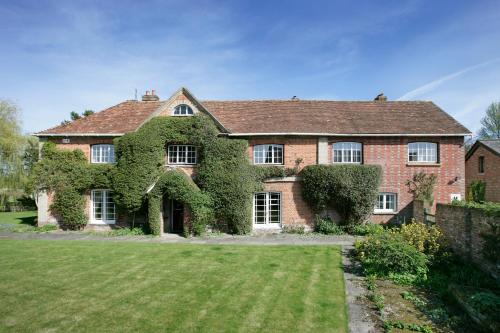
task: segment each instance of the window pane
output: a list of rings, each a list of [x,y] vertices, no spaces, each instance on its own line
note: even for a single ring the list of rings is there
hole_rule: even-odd
[[[257,224],[265,224],[266,220],[266,194],[264,193],[257,193],[259,194],[255,194],[254,199],[255,203],[254,210],[254,223]]]
[[[102,220],[103,208],[103,192],[101,191],[93,191],[92,193],[93,213],[93,219],[96,220]]]
[[[436,163],[438,159],[437,156],[437,143],[420,142],[408,143],[408,162],[421,162]]]
[[[112,192],[110,191],[106,191],[106,220],[109,221],[114,221],[116,217],[115,214],[115,204],[112,196]]]
[[[333,144],[333,163],[362,163],[362,144],[355,142],[338,142]]]
[[[284,157],[283,156],[283,145],[256,145],[253,147],[254,151],[254,164],[283,164]]]

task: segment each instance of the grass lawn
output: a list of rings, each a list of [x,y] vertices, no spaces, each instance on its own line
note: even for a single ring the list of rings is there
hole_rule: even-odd
[[[35,224],[35,220],[37,216],[37,211],[26,211],[22,212],[0,212],[0,224],[8,224],[17,225],[22,224],[29,225],[33,225]]]
[[[0,240],[0,331],[19,332],[263,332],[347,332],[347,315],[340,248],[333,246],[257,246],[170,244],[127,242],[48,241],[41,240]]]

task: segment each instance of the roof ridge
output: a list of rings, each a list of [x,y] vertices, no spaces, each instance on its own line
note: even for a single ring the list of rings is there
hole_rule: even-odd
[[[432,101],[420,100],[410,100],[400,101],[396,100],[388,101],[361,100],[339,100],[317,99],[300,99],[296,100],[288,99],[205,99],[199,101],[204,102],[329,102],[352,103],[433,103]]]

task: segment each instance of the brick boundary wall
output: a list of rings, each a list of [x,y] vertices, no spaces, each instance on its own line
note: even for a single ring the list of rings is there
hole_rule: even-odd
[[[498,264],[492,263],[484,258],[482,254],[483,244],[483,239],[480,234],[491,232],[491,224],[496,225],[500,225],[500,218],[486,215],[481,209],[463,207],[446,204],[438,204],[436,211],[436,224],[442,231],[454,252],[466,260],[474,263],[497,279],[500,278],[500,268]]]

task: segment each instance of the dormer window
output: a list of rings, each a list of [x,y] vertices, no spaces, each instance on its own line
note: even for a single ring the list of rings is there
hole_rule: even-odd
[[[173,115],[176,116],[192,116],[194,113],[191,107],[185,104],[180,104],[175,107]]]

